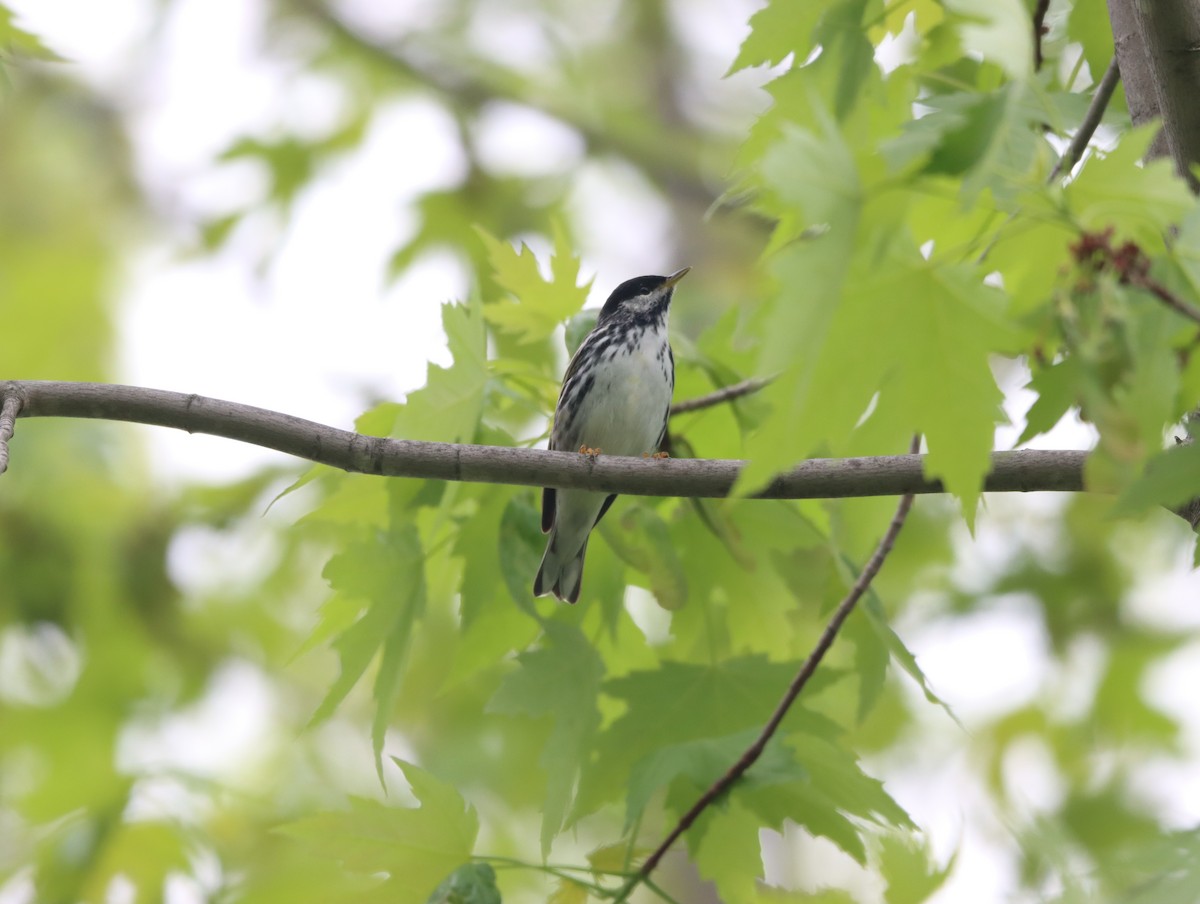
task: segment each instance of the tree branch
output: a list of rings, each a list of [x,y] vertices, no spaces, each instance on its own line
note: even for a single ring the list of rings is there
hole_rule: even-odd
[[[1146,45],[1141,33],[1134,7],[1137,0],[1108,0],[1109,17],[1114,38],[1114,51],[1117,58],[1131,119],[1135,126],[1160,118],[1159,101]],[[1154,159],[1169,152],[1165,130],[1160,129],[1147,151],[1146,159]]]
[[[672,845],[691,826],[704,810],[731,788],[757,761],[795,701],[815,672],[824,656],[832,646],[842,626],[883,565],[915,499],[912,493],[903,496],[894,515],[877,547],[844,599],[840,602],[813,649],[793,679],[776,708],[756,739],[724,774],[706,790],[643,864],[639,871],[618,894],[615,902],[625,901],[636,886],[647,879]],[[911,453],[915,454],[919,449],[920,436],[913,438]]]
[[[711,393],[691,399],[685,400],[673,405],[670,412],[671,416],[704,409],[751,394],[760,390],[772,381],[767,378],[751,378],[722,388]]]
[[[1040,71],[1044,62],[1043,45],[1042,40],[1047,30],[1044,21],[1050,5],[1050,0],[1038,0],[1032,19],[1034,50],[1035,71]]]
[[[14,433],[15,427],[15,421],[20,409],[20,401],[18,397],[5,395],[0,410],[0,475],[7,469],[9,454],[9,448],[8,444]]]
[[[1065,151],[1053,168],[1047,181],[1052,183],[1061,173],[1069,173],[1080,160],[1096,130],[1100,124],[1107,107],[1121,78],[1121,72],[1116,55],[1114,55],[1094,93],[1085,116]]]
[[[1200,192],[1200,182],[1192,172],[1192,167],[1200,162],[1200,106],[1197,102],[1197,93],[1200,89],[1200,11],[1195,0],[1139,0],[1132,4],[1153,80],[1167,145],[1178,172],[1187,182],[1194,193]]]
[[[1136,242],[1126,241],[1118,247],[1113,247],[1112,240],[1114,232],[1112,226],[1100,231],[1081,233],[1079,240],[1070,246],[1070,251],[1078,264],[1095,272],[1113,271],[1122,284],[1135,286],[1147,291],[1173,310],[1200,325],[1200,308],[1174,293],[1150,274],[1151,260]]]
[[[686,134],[676,134],[676,140],[668,144],[644,140],[642,133],[622,128],[613,122],[599,123],[577,104],[554,101],[521,76],[498,66],[489,66],[485,72],[479,59],[474,61],[475,71],[470,71],[458,60],[432,59],[429,54],[382,43],[367,36],[348,24],[320,0],[295,0],[291,7],[328,30],[332,35],[405,78],[426,86],[452,102],[469,107],[500,100],[537,110],[573,129],[580,135],[592,153],[611,153],[627,159],[659,184],[670,187],[707,209],[721,200],[719,191],[703,177],[700,159],[696,151],[702,144]]]
[[[19,403],[18,417],[67,417],[104,419],[170,427],[247,442],[347,471],[377,475],[600,491],[633,495],[721,498],[728,495],[746,462],[738,460],[675,459],[660,460],[466,444],[437,443],[364,436],[270,410],[188,394],[111,384],[29,381],[0,382],[0,398]],[[811,459],[780,475],[753,496],[757,498],[840,498],[945,492],[940,482],[924,477],[922,455],[903,455],[838,459]],[[992,468],[983,487],[988,492],[1082,491],[1085,451],[1028,451],[994,453]]]

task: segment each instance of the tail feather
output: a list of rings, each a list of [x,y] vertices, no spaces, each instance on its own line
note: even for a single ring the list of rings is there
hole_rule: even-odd
[[[587,547],[587,541],[573,556],[560,556],[556,548],[556,536],[552,534],[534,582],[534,596],[541,596],[550,592],[559,599],[572,604],[578,601],[580,595],[583,569]]]

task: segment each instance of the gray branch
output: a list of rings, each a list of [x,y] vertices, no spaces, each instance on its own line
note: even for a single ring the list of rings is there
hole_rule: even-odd
[[[1146,154],[1149,159],[1170,154],[1179,172],[1195,192],[1200,186],[1190,168],[1200,162],[1200,107],[1195,100],[1200,86],[1200,11],[1195,0],[1107,0],[1117,56],[1133,123],[1137,125],[1161,117],[1163,126]]]
[[[16,397],[5,395],[0,406],[0,473],[4,472],[7,468],[9,453],[8,443],[14,434],[15,422],[19,409],[19,401]]]
[[[1144,44],[1162,118],[1167,147],[1181,176],[1186,179],[1194,192],[1200,189],[1200,184],[1192,172],[1192,166],[1200,162],[1200,103],[1196,102],[1200,88],[1200,10],[1195,0],[1134,0],[1135,13]]]
[[[1053,169],[1047,181],[1051,183],[1061,174],[1065,173],[1069,174],[1082,157],[1101,122],[1121,77],[1118,59],[1115,54],[1096,88],[1085,116],[1067,148]]]
[[[188,394],[111,384],[28,381],[0,382],[3,411],[21,418],[48,417],[92,418],[164,426],[246,442],[347,471],[377,475],[515,485],[586,489],[634,495],[720,498],[728,495],[745,462],[737,460],[674,459],[659,460],[477,445],[426,442],[366,436],[265,409]],[[834,498],[941,493],[944,487],[923,475],[923,455],[808,460],[776,478],[755,496],[761,498]],[[1019,451],[996,453],[984,489],[991,492],[1082,491],[1085,451]]]

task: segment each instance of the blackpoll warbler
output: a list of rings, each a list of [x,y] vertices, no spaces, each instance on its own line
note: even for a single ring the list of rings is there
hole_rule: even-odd
[[[667,320],[674,287],[691,269],[686,267],[668,276],[645,276],[625,281],[614,290],[600,312],[596,325],[577,350],[567,368],[556,409],[549,446],[551,450],[630,456],[656,454],[665,436],[674,385],[674,359],[669,343]],[[616,494],[547,488],[543,492],[542,530],[551,534],[534,585],[535,596],[551,593],[570,604],[578,601],[589,534],[615,500]]]

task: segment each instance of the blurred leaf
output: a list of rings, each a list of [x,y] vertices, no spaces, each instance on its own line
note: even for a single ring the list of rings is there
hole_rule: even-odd
[[[1092,82],[1098,83],[1114,54],[1114,42],[1112,30],[1108,17],[1108,9],[1104,0],[1074,0],[1067,22],[1067,35],[1070,40],[1079,42],[1091,73]]]
[[[7,6],[0,4],[0,62],[6,62],[4,58],[10,55],[56,62],[66,61],[47,47],[39,37],[17,26],[14,21],[14,15]]]
[[[688,847],[700,875],[715,884],[723,900],[732,901],[749,901],[754,894],[757,882],[763,872],[759,833],[759,821],[754,814],[734,800],[719,808],[710,808],[706,810],[695,830],[688,837]]]
[[[572,800],[578,772],[600,722],[597,700],[605,667],[595,650],[576,627],[546,621],[542,648],[518,655],[520,669],[508,675],[488,704],[490,712],[553,717],[554,723],[540,760],[547,773],[547,786],[541,834],[542,857],[546,857],[559,831]]]
[[[1067,413],[1071,407],[1077,403],[1078,393],[1076,382],[1079,378],[1079,362],[1074,358],[1067,358],[1048,367],[1037,369],[1027,387],[1036,391],[1037,397],[1026,415],[1026,426],[1018,441],[1019,445],[1027,442],[1036,436],[1050,431]]]
[[[437,887],[425,904],[501,904],[501,896],[496,884],[495,870],[488,863],[468,863],[458,868]]]
[[[500,570],[511,597],[517,605],[531,614],[535,614],[532,592],[533,581],[539,566],[546,541],[541,531],[541,516],[525,496],[514,496],[505,506],[496,541],[498,548],[498,559]]]
[[[705,738],[660,748],[638,761],[631,771],[626,802],[625,832],[629,831],[642,816],[645,808],[654,793],[668,786],[679,777],[686,777],[693,784],[702,789],[709,787],[735,764],[761,733],[761,729],[754,729],[721,738]],[[756,763],[738,780],[737,787],[759,784],[773,784],[807,777],[802,766],[796,763],[789,749],[779,743],[768,746]]]
[[[547,900],[547,904],[586,904],[589,898],[588,887],[566,878],[562,878]]]
[[[825,0],[797,5],[786,0],[771,0],[767,4],[752,15],[749,21],[750,31],[726,75],[730,75],[743,69],[764,64],[775,66],[790,54],[796,54],[792,65],[800,65],[805,61],[813,47],[813,32],[822,14],[833,4]]]
[[[394,503],[389,530],[376,530],[336,554],[325,567],[324,576],[343,601],[327,611],[336,622],[319,629],[327,634],[356,615],[347,600],[357,600],[363,615],[341,630],[333,644],[339,658],[340,674],[311,719],[314,724],[329,718],[379,653],[380,659],[373,690],[376,708],[372,731],[377,767],[382,770],[382,749],[407,659],[413,626],[425,609],[424,554],[417,531],[403,508]]]
[[[595,745],[595,757],[585,768],[576,804],[576,819],[629,788],[633,768],[643,757],[695,740],[725,738],[750,729],[762,727],[798,668],[800,663],[770,663],[762,656],[749,656],[709,665],[665,661],[654,671],[638,671],[605,683],[604,693],[626,702],[626,711],[600,733]],[[784,730],[814,732],[828,737],[839,730],[829,720],[797,703],[784,721]],[[811,681],[805,695],[814,696],[841,676],[822,669]]]
[[[896,834],[887,834],[880,839],[880,868],[887,883],[886,904],[922,904],[943,886],[954,866],[956,857],[952,857],[944,867],[938,870],[932,863],[928,846],[911,837],[906,837]]]
[[[1075,220],[1082,229],[1097,230],[1114,227],[1123,235],[1129,236],[1146,250],[1152,251],[1163,248],[1163,233],[1193,208],[1193,200],[1184,182],[1175,175],[1172,162],[1165,158],[1142,162],[1146,151],[1158,129],[1157,123],[1130,130],[1115,149],[1103,155],[1094,155],[1087,160],[1080,173],[1065,189],[1064,197]]]
[[[351,871],[375,874],[385,870],[389,875],[384,884],[395,904],[426,904],[441,881],[471,857],[479,826],[475,810],[466,805],[456,789],[415,765],[393,758],[405,775],[420,806],[414,809],[389,807],[366,799],[350,799],[350,810],[311,815],[282,826],[279,830],[307,846],[314,856],[336,859]],[[484,877],[475,869],[475,889],[479,888]]]
[[[605,539],[621,559],[647,576],[649,587],[661,607],[669,611],[677,610],[686,604],[688,592],[687,576],[674,546],[667,526],[654,510],[644,505],[629,504],[619,513],[619,524],[610,518],[600,524],[600,530]]]
[[[996,63],[1013,79],[1027,78],[1032,74],[1033,60],[1032,33],[1029,15],[1021,0],[947,0],[945,6],[957,28],[965,50],[979,54],[986,60]]]

